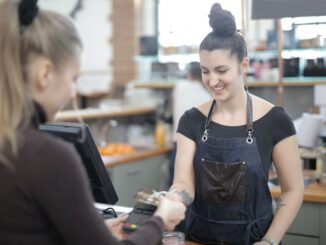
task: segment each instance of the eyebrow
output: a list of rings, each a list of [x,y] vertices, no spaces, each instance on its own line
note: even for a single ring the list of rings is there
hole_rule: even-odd
[[[222,65],[220,66],[214,67],[214,69],[227,68],[229,67],[226,65]],[[208,70],[209,69],[203,66],[200,67],[203,69],[204,69]]]

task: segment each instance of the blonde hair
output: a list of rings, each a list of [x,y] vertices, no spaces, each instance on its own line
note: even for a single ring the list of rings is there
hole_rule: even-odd
[[[33,61],[35,57],[42,56],[49,58],[57,69],[61,69],[69,61],[75,58],[77,54],[78,46],[81,47],[81,42],[77,32],[71,21],[63,16],[49,11],[40,11],[30,25],[23,27],[20,25],[18,15],[18,1],[7,0],[1,2],[0,9],[0,115],[0,163],[10,163],[10,159],[18,155],[19,147],[23,140],[20,136],[23,130],[27,128],[31,121],[31,118],[34,112],[32,99],[28,89],[27,82],[29,75],[28,65]]]

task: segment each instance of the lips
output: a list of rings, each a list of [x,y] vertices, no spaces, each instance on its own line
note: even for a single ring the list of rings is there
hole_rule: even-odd
[[[221,84],[220,83],[218,84],[213,87],[214,91],[218,92],[222,91],[225,87],[227,85]]]

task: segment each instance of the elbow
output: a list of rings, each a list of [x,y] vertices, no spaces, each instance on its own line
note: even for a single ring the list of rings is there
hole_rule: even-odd
[[[287,196],[291,197],[293,203],[295,203],[299,206],[301,206],[304,200],[304,186],[302,183],[302,187],[299,183],[298,185],[292,188],[288,188],[284,190],[283,188],[282,192],[282,196]]]

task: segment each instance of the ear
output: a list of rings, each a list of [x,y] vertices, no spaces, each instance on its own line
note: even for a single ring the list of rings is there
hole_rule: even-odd
[[[242,72],[246,74],[248,70],[250,64],[249,59],[250,58],[246,57],[242,60],[241,65]]]
[[[36,86],[38,90],[42,90],[41,91],[46,89],[51,81],[53,76],[54,68],[53,63],[47,58],[40,58],[40,59],[37,65],[36,74]]]

